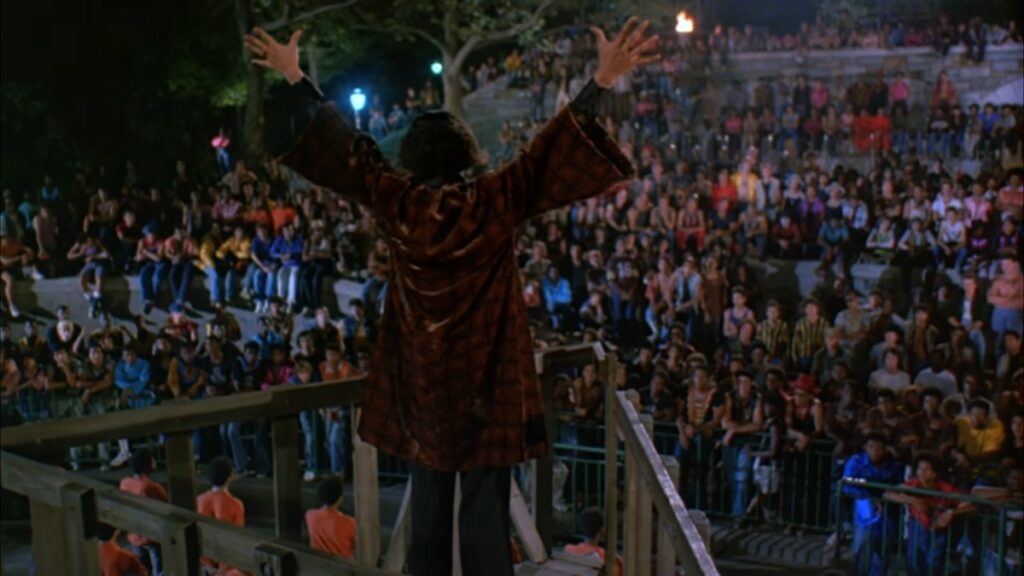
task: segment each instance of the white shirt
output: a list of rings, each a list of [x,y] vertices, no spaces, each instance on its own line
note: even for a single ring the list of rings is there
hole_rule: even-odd
[[[885,389],[891,390],[898,396],[911,385],[909,374],[902,371],[891,374],[883,368],[871,373],[868,384],[870,389],[874,390]]]
[[[937,373],[929,367],[919,372],[915,379],[914,384],[923,388],[930,387],[938,388],[942,392],[944,397],[953,395],[958,392],[956,380],[955,376],[948,370],[943,370]]]

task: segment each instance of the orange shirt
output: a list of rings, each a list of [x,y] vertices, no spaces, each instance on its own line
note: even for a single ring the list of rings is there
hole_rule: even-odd
[[[242,501],[225,490],[218,490],[212,489],[197,497],[197,512],[202,515],[241,527],[245,526],[245,513]]]
[[[241,500],[234,496],[224,489],[212,489],[197,496],[197,512],[202,515],[241,527],[245,526],[245,516],[244,505]],[[204,557],[201,562],[207,567],[216,567],[217,563],[210,559]],[[223,564],[219,566],[222,571],[235,570],[231,567]]]
[[[356,523],[354,518],[348,516],[333,508],[322,507],[317,509],[311,509],[306,512],[306,523],[310,538],[310,548],[351,559],[354,555],[356,539]]]
[[[565,554],[585,556],[593,554],[597,556],[603,563],[605,559],[605,549],[601,547],[585,543],[581,543],[576,545],[566,545],[564,548]],[[622,557],[616,557],[616,576],[621,576],[623,569]]]
[[[293,223],[297,215],[296,209],[292,207],[281,206],[279,207],[274,207],[270,209],[270,216],[274,232],[275,235],[280,234],[281,229],[286,225]]]
[[[326,361],[319,363],[319,373],[321,377],[321,381],[327,382],[328,381],[345,379],[355,377],[359,375],[358,371],[347,361],[342,360],[336,370],[332,371],[328,369]]]
[[[99,543],[99,558],[102,576],[148,576],[148,572],[142,563],[138,560],[136,556],[120,548],[116,542],[109,541]]]
[[[166,491],[162,485],[152,480],[147,476],[136,477],[130,476],[123,479],[120,483],[120,489],[128,493],[168,502],[169,498]],[[128,533],[126,537],[129,542],[136,546],[141,546],[149,543],[151,541],[140,535]]]

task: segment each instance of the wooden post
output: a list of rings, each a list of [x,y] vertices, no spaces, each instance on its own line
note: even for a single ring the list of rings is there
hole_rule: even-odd
[[[254,552],[254,556],[261,570],[253,576],[261,576],[264,574],[271,574],[274,576],[295,576],[297,573],[296,563],[294,553],[290,550],[271,543],[263,543],[256,546]]]
[[[523,544],[527,557],[531,562],[539,564],[545,562],[548,558],[547,551],[542,542],[515,479],[513,478],[511,482],[509,509],[513,524]]]
[[[674,548],[669,530],[661,518],[659,518],[659,527],[657,543],[657,568],[656,572],[658,576],[675,576],[676,572],[676,553]],[[669,456],[663,456],[662,461],[667,471],[673,482],[673,486],[678,486],[679,478],[679,468],[677,460],[673,457]]]
[[[198,527],[195,522],[189,520],[174,518],[169,518],[165,526],[165,532],[161,544],[161,551],[165,576],[200,576],[200,552]]]
[[[71,560],[66,554],[54,553],[55,539],[59,550],[68,548],[62,545],[65,537],[64,525],[64,515],[61,509],[46,504],[39,500],[30,499],[30,506],[32,541],[32,554],[35,565],[36,573],[44,576],[72,574],[72,570],[70,566]]]
[[[531,463],[532,469],[531,505],[535,526],[545,550],[549,550],[553,543],[553,474],[554,458],[553,449],[545,455],[536,459]],[[541,376],[541,390],[544,407],[544,417],[547,436],[551,446],[557,441],[556,416],[554,412],[554,373],[546,370]]]
[[[169,435],[163,449],[167,458],[167,483],[171,493],[171,504],[190,510],[196,510],[196,460],[190,433]]]
[[[63,504],[64,526],[64,535],[71,574],[75,576],[100,576],[98,541],[95,536],[97,517],[95,494],[93,490],[74,483],[68,483],[61,487],[61,499]]]
[[[605,483],[605,510],[606,552],[605,565],[603,573],[607,576],[614,576],[616,567],[616,561],[618,546],[618,492],[617,455],[618,441],[616,412],[617,368],[617,358],[615,354],[608,354],[604,362],[604,372],[603,376],[605,385],[604,405],[606,434],[605,441],[606,456]]]
[[[356,558],[366,564],[376,567],[380,553],[379,485],[378,480],[378,455],[375,447],[362,441],[355,432],[358,428],[359,411],[357,408],[353,424],[355,510],[357,526]]]
[[[640,576],[637,562],[639,555],[638,544],[640,493],[642,481],[638,470],[639,464],[636,459],[643,456],[634,453],[627,443],[625,447],[626,457],[626,477],[625,481],[626,499],[624,511],[624,555],[625,559],[624,570],[625,576]]]
[[[299,452],[296,416],[292,415],[273,420],[271,424],[274,482],[275,533],[277,537],[298,542],[301,538],[301,526],[303,519],[303,512],[301,506],[301,492],[299,464]]]
[[[402,572],[411,542],[411,502],[412,478],[407,481],[403,497],[395,523],[389,545],[382,564],[383,570],[391,572]]]
[[[637,516],[636,523],[638,527],[636,545],[638,549],[635,562],[638,575],[650,575],[652,564],[651,552],[652,548],[653,503],[651,496],[650,488],[637,471],[640,482],[640,487],[637,510],[633,513]],[[653,439],[654,423],[652,416],[648,414],[644,414],[639,417],[648,435]]]
[[[196,488],[195,465],[192,434],[189,432],[167,435],[165,445],[165,452],[169,482],[170,502],[176,506],[195,511],[196,501]]]

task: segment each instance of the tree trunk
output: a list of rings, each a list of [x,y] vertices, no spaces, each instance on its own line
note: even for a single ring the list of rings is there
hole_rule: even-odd
[[[255,166],[262,158],[265,152],[264,141],[264,72],[262,68],[249,63],[253,56],[248,49],[243,48],[243,61],[247,67],[247,95],[246,99],[243,138],[244,143],[243,152],[243,157],[251,166]],[[236,22],[238,26],[241,40],[253,28],[253,21],[251,0],[235,0]]]
[[[244,150],[244,156],[249,166],[256,166],[265,153],[264,140],[265,123],[264,114],[264,70],[257,66],[250,66],[247,82],[247,99],[245,109]]]
[[[460,78],[460,70],[450,67],[451,61],[446,58],[444,64],[444,69],[442,77],[443,81],[444,97],[444,106],[447,111],[464,119],[466,115],[463,105],[463,89]]]

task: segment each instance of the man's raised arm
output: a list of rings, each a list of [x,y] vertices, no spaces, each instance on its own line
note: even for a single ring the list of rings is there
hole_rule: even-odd
[[[254,28],[253,33],[246,36],[244,45],[256,56],[251,63],[276,71],[282,75],[290,85],[301,87],[315,101],[320,105],[310,124],[293,149],[280,159],[281,163],[291,168],[312,182],[349,198],[364,206],[370,206],[376,182],[388,167],[374,141],[369,137],[353,129],[335,104],[327,101],[317,86],[304,75],[300,67],[298,42],[302,34],[302,29],[293,33],[287,44],[278,43],[270,34],[259,28]]]
[[[631,17],[615,39],[608,40],[601,28],[591,28],[598,43],[598,65],[593,77],[566,109],[552,118],[514,160],[499,170],[483,177],[489,185],[503,190],[509,203],[518,213],[521,221],[542,213],[604,192],[633,175],[633,165],[600,125],[597,117],[601,102],[618,79],[636,67],[658,59],[658,54],[649,54],[656,46],[658,36],[644,36],[649,23]]]

